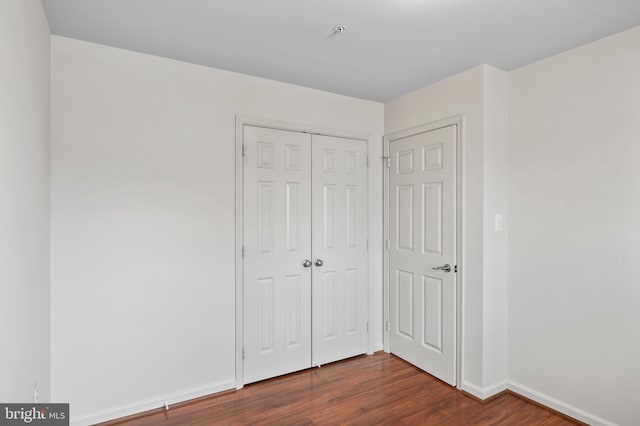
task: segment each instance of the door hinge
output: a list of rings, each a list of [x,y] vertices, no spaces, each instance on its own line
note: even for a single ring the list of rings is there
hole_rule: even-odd
[[[386,331],[389,332],[390,332],[391,328],[390,326],[390,322],[388,321],[386,321],[385,326]]]
[[[243,245],[242,244],[241,253],[242,258],[246,257],[245,256],[245,246]]]
[[[366,166],[369,167],[369,158],[367,155],[366,160]]]
[[[386,250],[390,250],[391,246],[391,242],[388,238],[385,242],[385,248]]]
[[[246,354],[246,349],[244,348],[242,348],[242,358],[244,361]]]
[[[366,239],[366,249],[369,250],[369,239]]]
[[[366,328],[368,334],[370,330],[369,326],[369,322],[367,322],[366,327]]]
[[[388,156],[384,156],[383,159],[387,168],[391,168],[391,158]]]
[[[246,155],[246,145],[244,144],[242,144],[242,149],[241,147],[242,152],[242,156],[245,157]]]

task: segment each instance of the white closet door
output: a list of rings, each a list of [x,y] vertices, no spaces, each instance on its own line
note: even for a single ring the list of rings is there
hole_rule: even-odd
[[[390,256],[390,348],[391,352],[450,384],[455,385],[455,290],[456,238],[456,149],[457,127],[453,125],[390,142],[389,207],[389,230],[391,243]]]
[[[312,296],[313,328],[313,364],[319,365],[357,355],[366,353],[368,340],[367,321],[368,274],[367,267],[367,149],[365,141],[314,135],[312,156],[313,182],[313,290]]]
[[[307,368],[311,366],[311,264],[304,266],[304,261],[311,258],[311,136],[307,134],[245,126],[244,131],[245,156],[244,164],[244,382],[249,383]]]

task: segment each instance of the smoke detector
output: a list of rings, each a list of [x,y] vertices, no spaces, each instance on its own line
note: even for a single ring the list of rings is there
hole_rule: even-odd
[[[336,25],[334,28],[334,33],[337,34],[342,34],[346,31],[347,27],[344,25]]]

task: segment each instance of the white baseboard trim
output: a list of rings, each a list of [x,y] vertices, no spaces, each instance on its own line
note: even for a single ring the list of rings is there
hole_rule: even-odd
[[[505,390],[507,390],[508,386],[508,382],[506,381],[499,382],[486,387],[482,388],[473,384],[469,382],[463,381],[461,389],[464,391],[482,400],[488,399],[495,395]]]
[[[384,347],[382,343],[378,344],[375,344],[373,347],[373,353],[377,352],[385,350],[384,349]]]
[[[155,398],[147,401],[106,410],[76,419],[71,418],[70,425],[75,426],[87,426],[106,421],[128,416],[163,407],[165,402],[170,405],[228,390],[235,389],[236,384],[234,380],[216,383],[203,387]],[[462,390],[482,400],[487,399],[507,389],[573,418],[594,426],[617,426],[616,424],[586,411],[566,403],[516,382],[510,381],[504,381],[482,388],[466,381],[462,385]]]
[[[480,399],[484,399],[482,396],[483,392],[481,388],[469,382],[465,381],[463,381],[460,389]]]
[[[525,386],[516,382],[510,381],[508,383],[508,388],[515,393],[519,394],[554,410],[581,421],[594,426],[617,426],[616,424],[578,408]]]
[[[72,417],[70,421],[70,425],[75,426],[86,426],[102,422],[132,415],[159,408],[164,407],[165,402],[170,406],[174,404],[205,396],[219,392],[234,389],[236,385],[235,380],[216,383],[182,392],[166,395],[163,397],[157,397],[152,400],[110,409],[76,419]]]
[[[484,388],[484,393],[485,397],[484,399],[490,398],[508,389],[508,382],[506,381],[502,381],[488,386]]]

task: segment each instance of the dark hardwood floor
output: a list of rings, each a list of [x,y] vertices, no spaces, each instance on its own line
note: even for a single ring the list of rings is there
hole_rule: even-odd
[[[159,410],[106,423],[112,425],[244,425],[252,424],[285,425],[377,425],[397,424],[420,425],[568,425],[577,424],[561,416],[508,393],[483,404],[436,379],[395,356],[380,352],[372,356],[363,356],[249,385],[240,390],[222,393],[171,407],[169,411]]]

